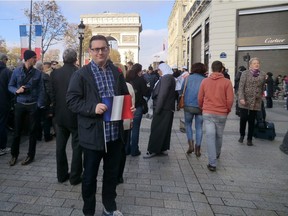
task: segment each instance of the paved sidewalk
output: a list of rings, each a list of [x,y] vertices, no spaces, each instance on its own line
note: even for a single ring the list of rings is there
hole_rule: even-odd
[[[168,156],[162,156],[144,160],[142,156],[146,149],[149,137],[151,120],[143,118],[140,139],[141,156],[135,157],[128,156],[124,178],[124,184],[119,185],[117,189],[118,195],[117,200],[118,206],[125,216],[152,216],[235,215],[254,215],[281,216],[288,215],[288,156],[280,151],[279,147],[288,128],[288,112],[282,105],[271,109],[267,109],[267,120],[275,123],[277,136],[274,141],[270,141],[255,139],[252,147],[237,143],[238,137],[239,118],[234,115],[234,110],[229,116],[225,129],[224,142],[216,173],[212,173],[206,168],[207,162],[205,135],[202,145],[202,155],[198,160],[193,153],[190,157],[185,154],[187,147],[186,136],[179,131],[179,119],[183,117],[183,112],[176,112],[174,120],[171,142],[171,149]],[[13,167],[9,167],[8,162],[10,155],[0,156],[0,216],[36,215],[71,216],[82,215],[81,185],[71,186],[67,181],[63,184],[58,183],[56,177],[55,140],[48,143],[43,142],[37,143],[37,150],[35,162],[27,166],[21,166],[20,161],[26,156],[27,148],[27,140],[21,146],[18,163]],[[95,215],[100,216],[102,211],[101,196],[101,172],[98,179],[97,210]],[[69,145],[69,158],[71,155],[71,150]]]

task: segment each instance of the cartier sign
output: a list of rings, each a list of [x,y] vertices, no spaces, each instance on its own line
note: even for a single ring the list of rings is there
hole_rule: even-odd
[[[265,43],[271,44],[278,43],[276,44],[283,43],[284,43],[286,39],[272,38],[270,37],[265,39]]]
[[[238,38],[237,45],[240,46],[257,46],[282,45],[288,45],[288,35],[274,35],[272,36],[267,36],[249,37],[242,37]]]

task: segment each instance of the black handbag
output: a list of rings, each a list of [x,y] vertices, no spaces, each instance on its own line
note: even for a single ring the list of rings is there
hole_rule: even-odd
[[[148,113],[148,106],[147,102],[143,97],[142,100],[142,114],[144,114]]]

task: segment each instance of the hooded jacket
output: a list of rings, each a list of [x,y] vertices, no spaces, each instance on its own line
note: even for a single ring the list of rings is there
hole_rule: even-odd
[[[198,95],[198,99],[199,107],[203,109],[202,110],[203,114],[208,113],[206,114],[227,115],[230,113],[233,104],[234,98],[234,96],[232,84],[230,80],[226,79],[222,73],[218,72],[213,72],[209,77],[204,79],[201,84],[200,87]]]

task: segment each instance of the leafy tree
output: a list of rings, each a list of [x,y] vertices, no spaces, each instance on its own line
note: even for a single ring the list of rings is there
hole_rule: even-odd
[[[21,48],[19,47],[14,47],[11,49],[9,49],[9,53],[8,51],[7,55],[9,59],[8,64],[7,62],[7,66],[13,67],[17,67],[21,61]]]
[[[32,19],[33,25],[42,25],[42,59],[43,59],[46,52],[51,45],[53,45],[57,44],[57,42],[62,40],[67,28],[68,23],[67,23],[66,19],[62,14],[60,9],[55,0],[46,1],[42,0],[43,1],[34,1],[33,4],[32,15]],[[30,20],[30,11],[31,10],[27,9],[25,10],[25,14]]]
[[[78,24],[73,23],[69,23],[65,35],[65,42],[66,48],[72,48],[76,50],[79,54],[79,43]],[[84,32],[84,38],[82,46],[84,54],[86,52],[88,52],[90,38],[92,37],[92,32],[88,25],[86,25]]]
[[[0,52],[2,53],[6,53],[4,54],[8,53],[7,46],[6,45],[6,41],[0,37]]]
[[[60,57],[60,50],[58,49],[49,49],[46,53],[44,60],[44,62],[51,62],[53,60],[59,61]]]

